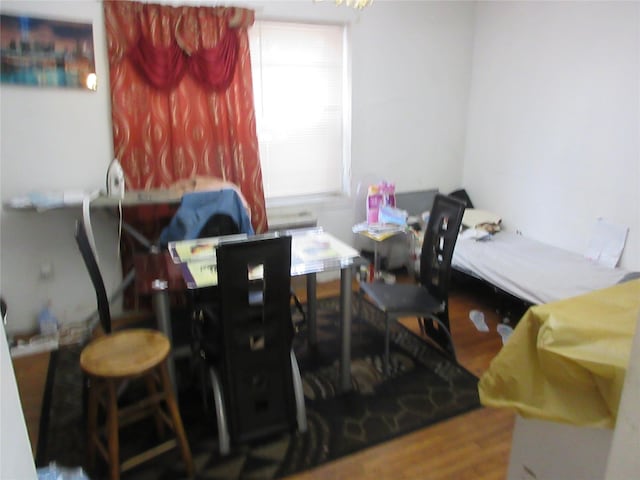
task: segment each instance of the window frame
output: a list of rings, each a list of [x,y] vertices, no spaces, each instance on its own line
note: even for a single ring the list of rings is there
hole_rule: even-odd
[[[340,189],[336,191],[308,194],[297,194],[281,196],[268,196],[265,189],[265,199],[267,207],[284,207],[305,204],[323,204],[343,201],[351,196],[351,192],[352,136],[352,84],[351,39],[351,29],[349,24],[343,22],[296,20],[273,18],[256,18],[253,28],[262,22],[272,22],[285,24],[340,27],[342,31],[342,113],[341,117],[342,125],[342,143],[341,148],[342,152]],[[252,68],[252,80],[254,84],[254,102],[256,97],[255,92],[255,77]],[[258,136],[258,116],[256,107],[256,133]]]

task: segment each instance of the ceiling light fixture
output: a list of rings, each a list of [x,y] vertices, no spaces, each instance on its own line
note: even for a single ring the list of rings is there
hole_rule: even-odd
[[[371,4],[373,0],[335,0],[336,5],[341,5],[343,4],[349,7],[352,7],[358,9],[362,9]]]
[[[335,4],[339,6],[344,5],[357,9],[362,9],[366,7],[371,4],[374,0],[334,0]],[[323,0],[313,0],[318,2]]]

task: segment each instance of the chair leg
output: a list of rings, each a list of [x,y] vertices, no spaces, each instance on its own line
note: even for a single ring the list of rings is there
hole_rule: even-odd
[[[117,399],[117,386],[113,380],[107,380],[108,399],[107,410],[107,430],[108,444],[109,466],[111,480],[118,480],[120,476],[119,440],[118,412]]]
[[[218,376],[214,368],[212,366],[209,370],[211,380],[216,411],[216,415],[219,441],[219,450],[221,455],[228,455],[230,452],[230,438],[227,425],[221,384]]]
[[[390,319],[388,315],[385,315],[385,340],[384,361],[383,372],[385,376],[389,376],[390,372]]]
[[[174,390],[174,385],[170,378],[167,362],[172,361],[168,359],[160,365],[160,371],[162,387],[164,391],[166,403],[173,423],[174,431],[180,447],[183,459],[188,476],[193,476],[194,472],[194,468],[192,456],[180,414],[175,397]]]
[[[364,319],[362,314],[365,294],[360,287],[356,293],[358,300],[357,320],[358,324],[358,341],[361,345],[362,342],[364,326]]]
[[[294,392],[296,404],[296,412],[298,431],[302,433],[307,431],[308,425],[307,426],[306,409],[303,388],[299,367],[293,349],[291,349],[290,354],[292,369],[292,373],[294,388]]]
[[[207,383],[207,370],[206,366],[204,362],[199,362],[199,367],[198,365],[200,380],[200,390],[202,403],[204,411],[209,412],[209,403],[207,391],[208,386]]]
[[[423,332],[424,334],[434,340],[442,349],[451,354],[453,360],[457,362],[457,358],[453,340],[448,323],[434,315],[431,317],[422,319],[424,327]],[[434,323],[439,327],[435,328]]]

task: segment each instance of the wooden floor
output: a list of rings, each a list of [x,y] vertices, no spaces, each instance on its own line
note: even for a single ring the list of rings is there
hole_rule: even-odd
[[[290,477],[297,480],[325,479],[369,479],[373,480],[390,479],[446,479],[503,480],[506,476],[515,414],[505,410],[482,408],[465,414],[306,472]],[[453,291],[450,298],[450,322],[459,362],[478,377],[482,374],[501,347],[501,340],[496,330],[499,318],[492,305],[471,292]],[[34,455],[36,450],[41,407],[48,362],[48,353],[13,360],[23,407]],[[468,318],[471,309],[483,310],[490,331],[485,333],[479,332]],[[339,282],[329,282],[318,285],[318,297],[339,294]],[[417,331],[417,323],[414,318],[402,323]],[[305,297],[303,289],[294,284],[303,302]]]
[[[37,444],[39,436],[39,428],[42,403],[46,381],[50,354],[45,352],[13,359],[14,368],[23,410],[34,457],[35,457]]]
[[[419,479],[438,480],[502,480],[506,478],[515,415],[507,410],[482,408],[333,462],[289,478],[292,480],[343,479],[374,480],[390,479],[399,480]],[[468,291],[453,291],[450,296],[450,323],[459,363],[477,376],[481,375],[502,346],[501,337],[496,331],[500,318],[491,303]],[[480,333],[469,319],[469,312],[474,309],[483,311],[490,332]],[[338,294],[338,283],[319,286],[318,297]],[[416,319],[408,319],[402,322],[409,328],[418,332]]]

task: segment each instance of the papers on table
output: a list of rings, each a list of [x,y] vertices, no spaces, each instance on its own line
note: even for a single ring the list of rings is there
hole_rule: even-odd
[[[340,257],[340,252],[326,235],[303,235],[292,238],[292,262],[310,262],[321,261],[330,258],[335,258]]]
[[[353,232],[364,236],[376,241],[382,241],[401,233],[407,231],[407,225],[385,224],[376,223],[372,224],[365,222],[361,222],[352,227]]]
[[[247,239],[247,234],[239,234],[222,237],[216,237],[182,241],[172,242],[168,243],[168,249],[174,263],[181,264],[183,276],[188,288],[193,288],[217,285],[218,281],[217,272],[217,261],[215,252],[217,247],[221,241],[233,241]]]
[[[358,256],[358,252],[353,248],[321,230],[314,229],[286,232],[292,236],[292,244],[291,275],[298,275],[323,271],[330,267],[332,268],[351,261]],[[173,261],[181,264],[183,276],[189,288],[196,288],[217,285],[217,263],[215,253],[217,246],[224,242],[243,240],[248,238],[245,234],[176,242],[170,242],[168,248]],[[257,270],[249,273],[250,277],[261,278],[262,272]]]
[[[289,231],[292,237],[292,248],[291,271],[292,276],[334,269],[352,263],[353,259],[359,256],[358,251],[329,234],[320,230],[315,229],[313,230],[293,230]]]
[[[194,261],[181,264],[183,276],[188,288],[195,288],[207,286],[213,286],[218,284],[217,267],[215,259],[214,260]]]
[[[181,241],[169,242],[168,247],[171,257],[174,263],[181,263],[206,260],[213,261],[215,266],[215,250],[221,241],[233,241],[242,240],[247,238],[247,234],[239,234],[237,235],[230,235],[222,237],[215,237]]]

